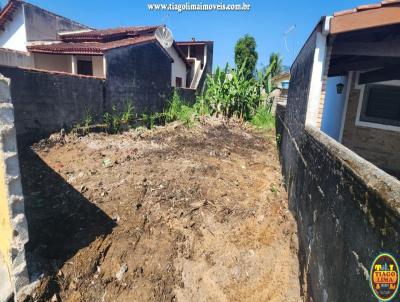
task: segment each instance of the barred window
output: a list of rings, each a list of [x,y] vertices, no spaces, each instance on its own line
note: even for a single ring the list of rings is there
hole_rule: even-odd
[[[366,85],[363,100],[360,117],[360,121],[370,122],[375,123],[387,125],[400,126],[400,86],[381,85],[371,84],[370,85]]]

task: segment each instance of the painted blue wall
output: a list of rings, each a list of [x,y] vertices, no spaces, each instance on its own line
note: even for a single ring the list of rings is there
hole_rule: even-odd
[[[326,93],[323,114],[321,126],[321,130],[336,140],[339,141],[342,119],[343,110],[345,105],[346,92],[347,88],[347,76],[340,76],[338,77],[330,77],[327,82]],[[338,95],[336,85],[342,83],[345,85],[342,93]]]

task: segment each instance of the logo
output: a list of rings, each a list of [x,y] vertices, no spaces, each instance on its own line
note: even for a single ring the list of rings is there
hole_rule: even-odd
[[[370,282],[371,288],[376,298],[380,301],[388,301],[392,300],[395,296],[398,290],[399,286],[399,268],[397,263],[395,259],[391,255],[386,253],[382,253],[376,257],[372,264],[370,274]]]

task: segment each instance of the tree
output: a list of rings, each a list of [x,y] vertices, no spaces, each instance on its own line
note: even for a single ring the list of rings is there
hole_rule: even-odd
[[[256,50],[256,42],[254,38],[247,34],[239,39],[236,44],[235,49],[235,55],[234,59],[235,59],[236,68],[239,69],[244,65],[244,74],[247,79],[252,78],[255,70],[256,65],[258,58],[258,54]]]
[[[275,62],[274,66],[271,70],[271,76],[274,77],[282,73],[283,69],[283,60],[281,56],[278,52],[272,52],[269,59],[269,63],[270,65],[274,62]]]

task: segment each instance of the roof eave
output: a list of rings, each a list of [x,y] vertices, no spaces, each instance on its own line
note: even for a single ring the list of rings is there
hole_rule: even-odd
[[[373,5],[366,5],[357,7],[357,8],[335,13],[331,21],[330,32],[333,35],[342,33],[374,28],[393,25],[400,23],[400,5],[399,1],[392,2],[388,1],[381,1],[383,2]]]

